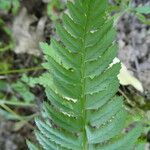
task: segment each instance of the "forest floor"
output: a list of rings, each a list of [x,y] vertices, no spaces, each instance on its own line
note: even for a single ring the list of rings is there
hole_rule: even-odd
[[[4,14],[0,12],[0,16],[4,19],[7,25],[12,29],[13,33],[13,37],[16,42],[15,48],[11,50],[0,55],[0,60],[7,59],[11,64],[11,69],[17,69],[33,67],[41,64],[43,59],[42,52],[39,48],[38,42],[43,41],[50,41],[51,36],[55,36],[54,30],[54,24],[48,16],[47,18],[46,7],[46,3],[41,0],[21,0],[21,7],[19,12],[15,17],[10,14]],[[118,57],[125,65],[128,69],[142,84],[144,88],[144,92],[142,93],[139,92],[131,86],[121,87],[121,89],[125,96],[132,101],[144,101],[144,105],[140,106],[141,109],[144,109],[145,113],[149,113],[149,109],[150,103],[150,26],[144,24],[139,21],[135,15],[131,14],[124,14],[120,19],[117,25],[118,37],[119,48]],[[27,150],[26,139],[34,139],[33,128],[34,124],[32,119],[29,124],[26,124],[22,127],[16,130],[16,121],[8,120],[0,116],[0,150]],[[41,104],[45,97],[44,90],[38,86],[33,92],[37,95],[38,93],[38,98],[36,103]],[[9,74],[4,76],[0,76],[5,78],[10,83],[15,81],[22,76],[19,74]],[[21,112],[22,114],[26,114],[39,111],[39,107],[31,108],[29,110],[26,108],[18,108],[16,112]],[[149,0],[135,0],[134,3],[135,5],[144,4],[150,4]],[[0,28],[0,40],[6,41],[10,40],[3,33]],[[42,72],[41,70],[37,70],[28,73],[28,75],[36,76]],[[54,14],[59,15],[62,13],[54,9]]]

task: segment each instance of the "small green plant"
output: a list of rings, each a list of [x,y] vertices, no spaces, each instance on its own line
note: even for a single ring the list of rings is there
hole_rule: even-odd
[[[47,5],[47,13],[49,17],[50,15],[50,18],[54,21],[55,21],[59,18],[58,15],[58,11],[64,10],[65,4],[64,6],[64,2],[63,4],[60,0],[51,0]]]
[[[36,118],[35,122],[39,130],[35,132],[38,141],[39,141],[41,149],[48,150],[126,150],[131,150],[144,149],[144,146],[137,140],[141,133],[142,129],[141,123],[137,122],[134,128],[128,133],[123,132],[123,130],[128,124],[128,115],[123,104],[123,98],[116,95],[119,87],[119,82],[117,76],[120,69],[120,63],[116,64],[110,67],[110,65],[117,53],[117,45],[115,41],[116,33],[113,25],[113,21],[108,13],[109,7],[107,0],[76,0],[75,3],[68,2],[69,15],[64,13],[63,18],[63,25],[57,24],[57,33],[61,40],[60,42],[53,39],[51,41],[51,46],[46,43],[41,43],[41,46],[44,51],[46,60],[47,61],[43,66],[49,71],[39,78],[39,83],[44,85],[48,100],[48,102],[44,102],[43,110],[42,113],[43,119]],[[27,143],[30,150],[38,150],[38,148],[28,141]]]
[[[8,27],[6,22],[1,18],[0,19],[0,29],[2,33],[0,34],[4,35],[0,38],[0,52],[3,52],[7,50],[11,50],[14,46],[15,45],[14,40],[12,36],[12,32],[10,28]],[[9,13],[13,14],[11,15],[16,15],[19,9],[20,5],[20,4],[19,0],[0,0],[0,12],[4,12],[2,14],[4,13],[5,15]],[[7,36],[7,40],[3,41],[3,36],[5,36],[4,40]]]
[[[115,0],[115,4],[110,6],[110,11],[113,11],[114,13],[114,19],[115,17],[116,21],[118,21],[118,19],[126,13],[130,14],[134,14],[141,22],[147,25],[150,25],[150,21],[148,17],[146,15],[150,14],[150,6],[145,5],[143,6],[139,5],[141,6],[136,7],[132,5],[133,1],[131,0]]]
[[[30,91],[28,86],[23,82],[21,80],[16,82],[17,83],[8,84],[7,81],[3,80],[0,80],[0,116],[5,118],[5,119],[18,121],[21,122],[27,122],[33,118],[34,114],[28,115],[26,116],[22,114],[17,113],[16,110],[19,106],[19,108],[26,107],[35,107],[35,96]]]
[[[10,11],[11,8],[12,13],[15,14],[16,14],[20,6],[20,4],[19,0],[0,0],[0,10],[3,10],[7,12]]]
[[[2,61],[2,59],[4,52],[8,51],[6,50],[11,50],[14,46],[14,41],[12,37],[12,33],[10,29],[2,18],[0,18],[0,30],[2,35],[0,39],[0,72],[3,71],[3,72],[8,70],[11,65],[11,63],[8,63],[10,62],[6,59]],[[4,11],[8,12],[11,7],[11,3],[10,2],[12,1],[8,1],[0,0],[0,11]]]
[[[0,26],[1,32],[4,32],[2,34],[7,37],[7,41],[2,41],[4,40],[0,38],[0,53],[3,52],[4,52],[13,48],[14,46],[14,41],[12,37],[12,32],[11,31],[4,21],[0,18]]]

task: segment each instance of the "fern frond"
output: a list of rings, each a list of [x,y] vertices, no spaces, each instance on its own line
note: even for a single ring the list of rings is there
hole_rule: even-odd
[[[27,140],[26,142],[28,146],[29,150],[39,150],[39,148],[29,141]]]
[[[139,123],[133,130],[126,134],[122,132],[125,126],[127,115],[123,105],[123,98],[115,95],[119,86],[119,82],[117,76],[120,70],[120,63],[116,64],[110,67],[110,65],[117,53],[117,46],[115,42],[116,31],[113,26],[113,21],[107,13],[108,9],[108,4],[107,0],[77,0],[73,3],[68,1],[69,14],[63,14],[63,25],[58,24],[56,28],[61,41],[60,42],[54,39],[51,40],[51,45],[44,43],[40,44],[44,52],[47,63],[43,64],[49,73],[45,76],[41,77],[40,79],[44,84],[47,96],[49,101],[44,103],[43,114],[44,122],[36,118],[36,124],[39,130],[36,133],[37,138],[42,146],[44,150],[130,150],[134,149],[137,139],[140,135],[142,127]]]

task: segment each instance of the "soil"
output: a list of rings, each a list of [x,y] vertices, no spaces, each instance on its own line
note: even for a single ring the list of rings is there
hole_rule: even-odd
[[[142,24],[134,15],[130,14],[131,15],[125,14],[120,20],[118,24],[118,40],[120,48],[118,56],[121,60],[125,64],[128,69],[132,71],[137,78],[141,81],[144,87],[144,89],[150,92],[150,26]]]
[[[4,119],[0,118],[0,146],[0,150],[27,150],[26,141],[26,139],[33,139],[34,135],[33,136],[33,132],[26,124],[24,127],[17,131],[14,131],[15,122],[13,121],[7,121]]]

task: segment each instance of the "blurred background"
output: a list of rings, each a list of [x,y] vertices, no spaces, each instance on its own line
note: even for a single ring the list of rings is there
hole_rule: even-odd
[[[39,76],[45,71],[41,64],[45,61],[38,43],[43,41],[49,43],[52,36],[53,37],[58,38],[55,34],[55,23],[60,20],[63,12],[67,12],[66,7],[66,0],[0,0],[0,150],[27,150],[26,139],[30,139],[35,142],[33,130],[36,128],[34,122],[34,117],[40,115],[40,110],[42,103],[46,98],[43,86],[36,84]],[[120,84],[119,94],[124,96],[127,109],[132,115],[132,120],[137,121],[142,119],[145,129],[140,139],[146,142],[150,142],[150,73],[150,0],[110,0],[110,11],[111,17],[114,17],[115,21],[114,25],[117,27],[117,39],[119,46],[118,56],[117,60],[120,59],[122,63],[122,68],[119,76]]]

